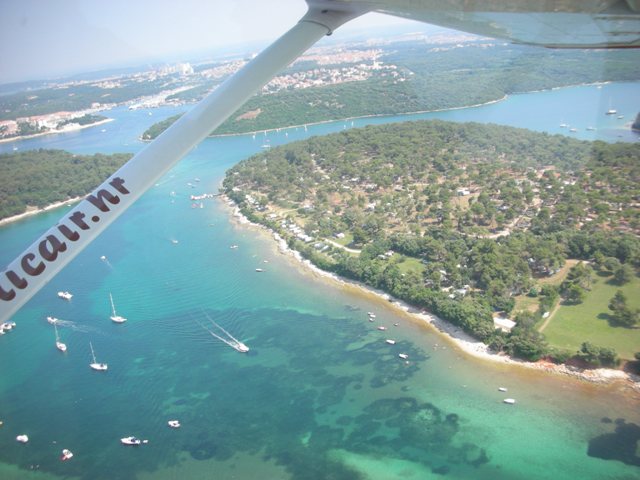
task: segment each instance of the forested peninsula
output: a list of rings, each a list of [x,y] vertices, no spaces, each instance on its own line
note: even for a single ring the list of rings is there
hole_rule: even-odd
[[[624,289],[638,281],[637,272],[640,265],[640,151],[635,144],[578,141],[564,136],[493,125],[425,121],[365,127],[285,145],[249,158],[228,171],[222,187],[249,220],[265,225],[283,237],[291,247],[322,269],[384,291],[419,308],[426,309],[464,329],[496,351],[533,361],[544,357],[561,362],[571,359],[591,365],[615,366],[619,361],[615,346],[583,340],[578,351],[551,345],[540,331],[542,323],[555,308],[582,303],[599,282]],[[611,329],[620,336],[637,335],[638,311],[622,296],[604,308]],[[516,325],[507,332],[495,328],[494,315],[514,318]]]
[[[311,123],[374,115],[386,115],[457,108],[497,101],[510,94],[548,89],[572,85],[609,81],[635,81],[640,75],[637,59],[632,52],[605,52],[581,50],[559,51],[523,46],[495,44],[478,41],[464,46],[447,45],[431,48],[422,43],[394,44],[383,49],[380,64],[388,66],[390,71],[381,70],[364,81],[356,81],[303,89],[289,88],[272,93],[264,92],[253,97],[230,118],[212,133],[216,135],[245,133]],[[174,122],[178,115],[152,126],[142,134],[142,140],[152,140]],[[295,65],[284,72],[291,72],[300,67]],[[339,64],[324,67],[343,67]]]
[[[40,149],[30,151],[0,155],[0,215],[1,219],[24,213],[30,208],[42,208],[53,203],[88,194],[127,161],[131,158],[131,154],[112,154],[78,155],[59,150]]]

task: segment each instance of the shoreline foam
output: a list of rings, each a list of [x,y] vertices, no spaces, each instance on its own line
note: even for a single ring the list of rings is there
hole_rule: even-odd
[[[483,360],[551,373],[558,375],[565,375],[593,383],[610,385],[617,382],[636,393],[640,393],[640,377],[618,370],[601,368],[597,369],[584,369],[564,364],[557,364],[547,361],[529,362],[511,357],[503,353],[493,353],[486,344],[474,338],[458,327],[431,313],[421,310],[393,297],[387,293],[373,288],[362,283],[344,278],[332,273],[322,270],[303,257],[299,252],[290,248],[284,238],[264,225],[252,222],[243,215],[237,205],[225,195],[219,196],[232,210],[232,217],[238,224],[256,228],[268,234],[276,240],[277,248],[281,253],[297,260],[299,265],[324,279],[342,286],[350,286],[389,302],[392,307],[428,325],[439,334],[468,355]]]

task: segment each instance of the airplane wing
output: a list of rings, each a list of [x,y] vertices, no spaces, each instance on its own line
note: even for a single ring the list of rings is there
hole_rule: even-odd
[[[312,7],[341,9],[361,8],[489,37],[506,39],[513,42],[559,48],[640,48],[640,0],[447,0],[307,0]]]
[[[253,94],[318,40],[346,22],[370,10],[512,41],[554,47],[607,48],[640,47],[640,25],[639,0],[512,0],[508,2],[496,0],[307,0],[309,10],[299,23],[213,92],[134,157],[32,244],[0,274],[0,322],[5,321],[54,276],[192,148],[225,120]]]

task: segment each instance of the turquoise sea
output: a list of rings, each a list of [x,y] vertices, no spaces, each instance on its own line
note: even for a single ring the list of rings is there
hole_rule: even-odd
[[[16,329],[0,338],[0,476],[4,479],[358,479],[640,479],[640,396],[617,386],[599,386],[569,378],[470,358],[435,332],[380,298],[320,277],[303,268],[290,257],[278,253],[274,240],[263,230],[235,222],[228,206],[218,199],[203,200],[203,208],[191,208],[190,195],[217,191],[226,169],[269,144],[273,145],[374,123],[430,118],[498,123],[591,139],[639,141],[625,126],[640,110],[640,83],[618,83],[516,95],[498,103],[474,108],[407,116],[349,120],[249,135],[206,139],[15,315]],[[137,151],[144,146],[136,138],[151,124],[176,112],[174,108],[131,111],[120,107],[106,113],[115,121],[85,130],[0,145],[0,152],[41,148],[62,148],[78,153]],[[0,227],[0,263],[8,263],[67,211],[63,208]],[[210,318],[252,348],[242,355],[209,335]],[[53,327],[45,320],[50,314],[64,321],[58,330],[69,351],[56,351]],[[111,292],[119,313],[129,320],[120,326],[109,321]],[[131,434],[150,441],[145,445],[125,448],[118,440]],[[109,364],[108,372],[91,371],[91,341],[98,360]],[[60,289],[75,294],[70,303],[56,297]],[[67,463],[58,460],[63,447],[75,455]],[[624,118],[603,114],[612,104]],[[166,426],[169,419],[180,419],[181,429]],[[29,444],[15,442],[18,434],[28,434]],[[502,403],[505,396],[517,399],[515,406]],[[368,310],[377,313],[376,322],[367,321]],[[406,352],[408,364],[397,356]]]

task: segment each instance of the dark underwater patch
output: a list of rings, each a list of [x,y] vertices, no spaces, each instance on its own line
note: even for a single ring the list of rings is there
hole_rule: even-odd
[[[640,426],[633,423],[626,423],[622,418],[615,421],[616,427],[614,432],[605,434],[595,437],[589,441],[587,453],[589,456],[609,460],[617,460],[629,465],[640,466],[640,457],[637,446],[640,439]]]

